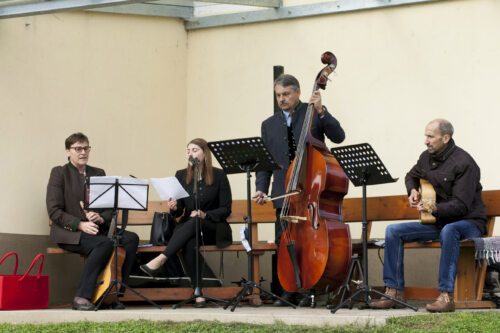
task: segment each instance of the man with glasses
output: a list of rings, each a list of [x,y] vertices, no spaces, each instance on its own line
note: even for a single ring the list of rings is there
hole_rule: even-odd
[[[90,211],[84,210],[83,205],[85,197],[85,185],[86,177],[99,176],[105,176],[104,170],[87,165],[91,148],[88,139],[83,133],[75,133],[66,138],[65,145],[68,163],[62,166],[57,166],[52,169],[47,187],[46,202],[48,212],[51,222],[51,238],[60,247],[68,251],[78,253],[86,257],[78,289],[72,303],[72,309],[88,311],[95,310],[95,306],[90,301],[94,293],[98,276],[105,267],[113,252],[113,240],[107,237],[112,215],[112,209],[103,209]],[[121,236],[120,240],[126,252],[126,256],[122,269],[122,280],[125,284],[132,269],[139,240],[137,234],[124,230],[120,230]],[[114,309],[125,309],[124,305],[117,301],[110,306]]]

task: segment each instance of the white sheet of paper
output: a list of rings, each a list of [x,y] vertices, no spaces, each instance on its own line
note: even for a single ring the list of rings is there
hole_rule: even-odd
[[[189,196],[189,195],[182,186],[176,177],[167,177],[163,178],[149,178],[152,184],[160,197],[161,200],[165,200],[172,199],[178,200]]]
[[[143,209],[143,207],[147,207],[148,191],[148,182],[149,181],[130,177],[110,176],[104,176],[100,177],[90,177],[90,191],[89,196],[90,208],[113,208],[115,193],[113,183],[114,185],[117,178],[119,185],[118,194],[118,208],[125,209]]]

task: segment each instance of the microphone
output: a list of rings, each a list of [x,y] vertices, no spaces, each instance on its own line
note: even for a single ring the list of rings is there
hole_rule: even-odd
[[[199,160],[196,158],[192,156],[189,156],[189,163],[193,166],[197,166],[199,164]]]

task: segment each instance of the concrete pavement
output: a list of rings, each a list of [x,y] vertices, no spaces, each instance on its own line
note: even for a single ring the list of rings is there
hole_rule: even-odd
[[[76,311],[69,309],[55,309],[20,311],[0,311],[0,323],[51,323],[84,321],[107,322],[113,322],[130,320],[179,321],[208,320],[217,320],[221,322],[238,322],[264,324],[270,324],[279,321],[289,324],[318,325],[335,325],[358,324],[363,325],[367,323],[378,325],[383,325],[388,317],[405,316],[426,313],[422,308],[418,312],[408,309],[382,311],[351,309],[340,309],[334,315],[324,307],[313,308],[301,308],[293,309],[289,307],[275,307],[269,306],[255,307],[245,306],[237,307],[234,312],[218,307],[210,307],[197,309],[189,305],[173,310],[170,305],[164,306],[161,310],[147,306],[129,306],[124,310],[102,310],[90,312]]]

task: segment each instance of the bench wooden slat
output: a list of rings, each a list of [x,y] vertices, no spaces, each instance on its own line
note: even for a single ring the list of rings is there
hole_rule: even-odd
[[[48,247],[46,251],[48,255],[49,254],[66,254],[73,253],[68,251],[67,251],[61,248],[55,247]]]
[[[440,243],[439,241],[427,241],[425,242],[409,242],[404,244],[404,247],[408,249],[417,248],[441,248]],[[464,240],[460,242],[460,246],[463,247],[475,247],[474,241],[470,240]]]
[[[175,288],[134,288],[135,291],[148,298],[154,301],[181,301],[190,298],[193,294],[194,290],[191,288]],[[241,291],[241,287],[236,287],[232,286],[230,287],[207,287],[203,288],[203,294],[206,296],[211,297],[216,299],[231,300]],[[124,296],[119,300],[124,301],[143,301],[143,299],[127,289]]]
[[[220,248],[214,245],[204,245],[200,247],[201,251],[209,252],[232,251],[247,251],[242,244],[233,244],[223,248]],[[266,251],[276,251],[276,244],[272,243],[263,242],[259,242],[253,246],[252,250],[255,252]],[[166,246],[148,246],[146,247],[142,246],[138,248],[137,252],[143,253],[148,252],[155,253],[163,252],[166,248]],[[57,254],[72,253],[61,248],[55,247],[50,247],[45,251],[49,254]]]
[[[419,215],[416,209],[408,206],[408,199],[406,195],[391,196],[371,197],[367,198],[367,221],[385,221],[408,220],[419,220]],[[359,222],[363,220],[362,211],[362,198],[348,198],[343,200],[343,209],[342,211],[344,222]],[[500,216],[500,190],[491,190],[489,191],[483,191],[482,196],[487,212],[487,216]]]
[[[242,244],[232,244],[224,248],[220,248],[215,245],[203,245],[200,247],[200,251],[212,252],[229,251],[246,251]],[[273,243],[259,242],[252,247],[253,251],[275,251],[277,246]],[[166,246],[150,246],[146,247],[139,247],[137,252],[163,252],[166,248]]]
[[[156,201],[150,201],[148,204],[148,211],[129,211],[128,225],[149,225],[152,223],[154,212],[163,212],[167,210],[164,202]],[[258,205],[252,202],[252,223],[275,223],[275,211],[272,204]],[[247,211],[247,204],[246,200],[233,200],[232,207],[232,212],[233,212],[227,221],[231,224],[237,224],[246,223]]]

